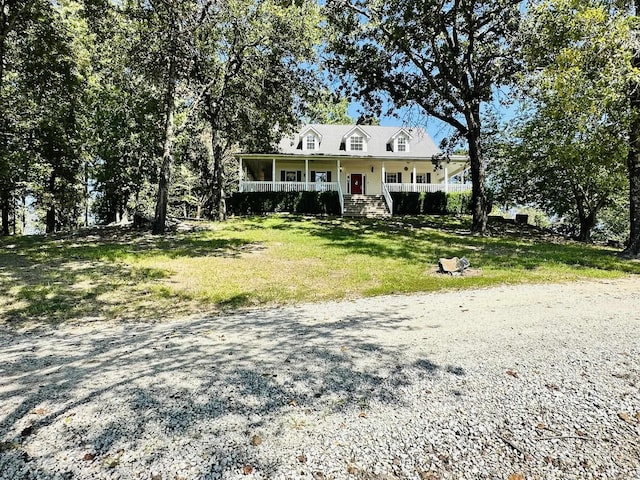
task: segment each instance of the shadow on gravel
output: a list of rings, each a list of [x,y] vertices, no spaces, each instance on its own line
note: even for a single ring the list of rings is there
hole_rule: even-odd
[[[407,365],[401,344],[381,343],[379,330],[394,332],[405,318],[394,311],[382,309],[379,313],[329,318],[329,312],[317,312],[323,318],[311,319],[291,315],[292,310],[241,313],[212,319],[195,320],[184,324],[132,325],[110,331],[98,330],[66,337],[50,328],[37,333],[0,337],[0,364],[3,370],[0,385],[0,472],[8,472],[12,465],[19,465],[16,475],[41,479],[91,476],[89,472],[115,472],[126,478],[135,466],[148,474],[158,464],[172,465],[192,454],[198,456],[214,477],[228,457],[234,463],[223,468],[240,468],[247,463],[267,478],[279,467],[251,449],[251,435],[262,427],[279,423],[283,434],[305,427],[302,419],[318,414],[329,415],[349,409],[366,412],[372,402],[402,406],[402,388],[412,378],[465,374],[461,367],[441,367],[425,358]],[[71,456],[73,467],[66,470],[57,462],[60,454]],[[168,445],[154,440],[160,437],[172,439]],[[223,438],[234,438],[236,443],[223,442]]]

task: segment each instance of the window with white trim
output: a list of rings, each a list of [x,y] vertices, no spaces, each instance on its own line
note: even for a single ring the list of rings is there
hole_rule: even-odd
[[[350,150],[353,151],[363,151],[364,149],[364,140],[362,136],[355,135],[351,137],[350,138]]]
[[[391,173],[387,172],[385,176],[385,183],[399,183],[398,180],[398,174],[396,173]]]
[[[416,177],[416,183],[428,184],[431,183],[431,173],[427,173],[425,174],[417,174]]]
[[[308,134],[306,137],[306,150],[316,150],[316,137],[312,134]]]
[[[328,172],[324,171],[316,171],[315,174],[315,182],[322,183],[328,182]]]
[[[403,136],[399,136],[396,140],[396,145],[398,153],[399,152],[404,152],[408,151],[407,148],[407,138]]]

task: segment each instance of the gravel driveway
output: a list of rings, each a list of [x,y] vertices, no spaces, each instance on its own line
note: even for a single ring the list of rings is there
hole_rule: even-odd
[[[639,479],[640,471],[640,279],[556,285],[502,287],[483,290],[375,298],[262,310],[168,323],[90,323],[24,333],[0,333],[0,479],[106,478],[187,479],[213,478],[394,479]]]

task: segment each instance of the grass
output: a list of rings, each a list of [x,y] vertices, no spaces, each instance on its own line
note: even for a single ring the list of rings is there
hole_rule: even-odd
[[[159,237],[124,229],[97,229],[81,233],[44,237],[17,237],[0,239],[0,321],[17,326],[27,323],[54,323],[93,317],[115,319],[157,319],[226,308],[347,298],[382,294],[480,287],[509,283],[563,282],[584,279],[612,278],[640,273],[640,262],[619,259],[613,249],[569,242],[545,236],[532,229],[511,230],[502,226],[489,237],[470,236],[468,218],[446,217],[425,217],[385,220],[312,219],[292,216],[270,216],[247,219],[235,219],[196,230]],[[438,257],[464,256],[480,271],[475,275],[452,277],[434,273]]]

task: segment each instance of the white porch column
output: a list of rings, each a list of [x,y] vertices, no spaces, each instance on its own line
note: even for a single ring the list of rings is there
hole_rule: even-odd
[[[444,172],[445,178],[444,176],[445,188],[445,193],[448,193],[449,189],[449,186],[448,181],[449,183],[448,167],[446,164],[444,167]]]
[[[383,184],[386,183],[386,171],[384,161],[382,164],[381,174],[382,176],[382,182]]]
[[[305,181],[307,184],[307,189],[309,189],[310,178],[309,177],[309,160],[307,159],[305,159]]]
[[[275,191],[276,175],[276,160],[275,157],[272,161],[272,181],[273,191]]]
[[[413,186],[412,188],[413,192],[416,192],[417,190],[416,186],[417,182],[416,175],[417,177],[417,170],[414,163],[413,170],[413,177],[412,182]]]
[[[243,190],[243,161],[241,157],[239,159],[239,192],[242,192]]]
[[[341,170],[341,164],[340,160],[337,160],[337,181],[340,185],[341,183],[341,173],[340,168]]]

